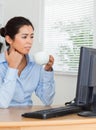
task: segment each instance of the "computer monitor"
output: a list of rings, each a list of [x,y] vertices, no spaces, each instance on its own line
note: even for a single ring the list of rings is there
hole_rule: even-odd
[[[96,116],[96,49],[84,47],[81,47],[80,52],[79,68],[78,71],[77,85],[76,96],[76,105],[80,106],[84,108],[84,111],[83,111],[79,113],[78,114],[78,115],[85,116]]]

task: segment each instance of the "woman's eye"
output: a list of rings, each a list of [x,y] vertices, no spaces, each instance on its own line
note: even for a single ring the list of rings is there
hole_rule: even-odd
[[[31,36],[31,38],[34,38],[34,36]]]
[[[24,36],[25,37],[21,37],[25,39],[28,37]]]

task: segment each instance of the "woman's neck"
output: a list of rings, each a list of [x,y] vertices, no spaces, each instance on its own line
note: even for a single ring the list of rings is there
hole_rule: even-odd
[[[27,61],[25,56],[24,56],[21,62],[18,67],[19,72],[18,70],[18,72],[19,77],[21,73],[26,66],[27,65]]]

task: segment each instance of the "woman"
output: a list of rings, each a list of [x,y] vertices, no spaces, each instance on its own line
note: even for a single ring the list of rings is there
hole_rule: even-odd
[[[45,66],[45,68],[35,63],[35,62],[28,54],[30,50],[33,43],[34,32],[34,28],[32,24],[29,20],[25,18],[20,16],[21,17],[14,17],[8,21],[5,27],[1,28],[0,31],[1,36],[5,37],[5,41],[8,46],[9,46],[5,53],[0,54],[0,108],[6,108],[10,106],[21,106],[32,105],[33,103],[31,99],[32,93],[35,91],[36,94],[41,100],[45,105],[49,105],[52,103],[55,91],[54,84],[54,73],[52,67],[54,60],[53,56],[50,55],[49,60],[49,61]]]

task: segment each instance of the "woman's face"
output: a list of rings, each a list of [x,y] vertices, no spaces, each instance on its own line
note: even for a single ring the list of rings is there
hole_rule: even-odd
[[[14,40],[11,39],[10,49],[13,48],[15,49],[22,54],[28,54],[30,50],[33,43],[33,39],[34,33],[32,27],[30,25],[28,26],[29,25],[26,25],[22,26],[19,30],[19,31],[15,36]]]

